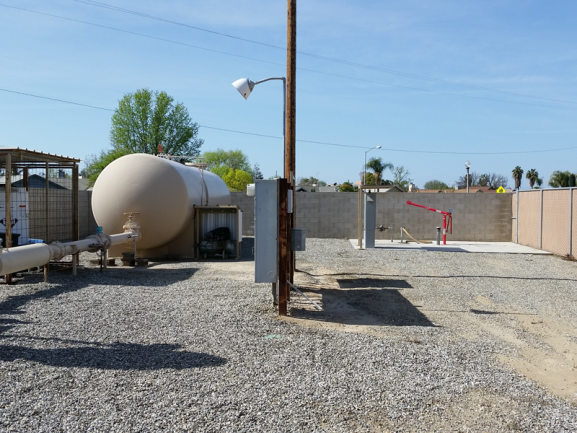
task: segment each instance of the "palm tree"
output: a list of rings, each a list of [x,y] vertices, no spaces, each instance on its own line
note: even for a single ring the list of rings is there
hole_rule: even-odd
[[[555,188],[562,187],[568,187],[569,185],[571,174],[569,171],[554,171],[551,175],[548,183],[551,187]]]
[[[512,174],[515,181],[515,189],[519,191],[520,185],[521,187],[522,176],[524,172],[522,168],[520,166],[516,166],[512,171]]]
[[[381,158],[371,158],[367,164],[366,163],[366,168],[371,169],[374,173],[375,181],[375,185],[379,185],[380,183],[382,173],[387,169],[392,170],[394,167],[392,163],[383,162]]]
[[[530,184],[530,188],[533,189],[534,186],[536,181],[539,177],[539,174],[536,169],[529,169],[526,174],[526,178],[528,179]]]

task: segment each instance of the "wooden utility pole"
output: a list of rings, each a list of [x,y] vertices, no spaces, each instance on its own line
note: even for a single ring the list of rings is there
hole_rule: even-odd
[[[287,304],[289,292],[289,287],[287,281],[289,276],[288,267],[290,255],[290,248],[288,240],[288,236],[289,216],[287,212],[287,198],[288,184],[286,178],[279,179],[278,194],[278,307],[279,315],[283,316],[287,316]]]
[[[296,0],[287,0],[287,92],[286,127],[286,148],[285,161],[287,161],[285,175],[291,185],[293,201],[293,207],[290,222],[290,228],[296,227],[296,197],[295,193],[296,177],[296,87],[296,35],[297,21]],[[294,283],[295,253],[290,251],[290,242],[288,247],[288,279]]]
[[[286,122],[286,153],[285,157],[287,162],[285,176],[290,183],[294,184],[295,168],[295,160],[296,110],[296,0],[288,0],[287,35],[287,99]]]

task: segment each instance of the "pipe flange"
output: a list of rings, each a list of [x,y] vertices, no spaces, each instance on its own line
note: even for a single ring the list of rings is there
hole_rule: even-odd
[[[89,239],[93,239],[95,242],[95,246],[88,251],[94,252],[102,248],[106,249],[110,248],[112,241],[110,236],[106,234],[94,234],[96,235],[91,235],[86,238]]]
[[[66,245],[60,242],[56,241],[49,244],[51,251],[51,259],[57,261],[70,254],[75,254],[79,249],[74,245]]]

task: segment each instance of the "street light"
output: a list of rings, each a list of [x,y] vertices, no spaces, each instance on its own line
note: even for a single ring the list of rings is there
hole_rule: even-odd
[[[254,82],[247,78],[243,78],[239,79],[232,83],[232,84],[239,92],[246,100],[253,90],[256,85],[267,81],[276,80],[283,80],[283,178],[286,174],[286,77],[271,77],[265,79]]]
[[[364,171],[363,185],[367,184],[366,183],[366,171],[367,167],[366,162],[367,153],[371,150],[376,149],[380,149],[381,147],[380,145],[369,149],[366,151],[365,152],[365,160]]]
[[[468,160],[465,162],[466,172],[467,170],[466,181],[467,193],[469,193],[469,173],[470,165],[471,165],[469,161]]]

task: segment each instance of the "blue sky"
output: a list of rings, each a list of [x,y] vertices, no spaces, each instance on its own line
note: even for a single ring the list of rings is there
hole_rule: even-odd
[[[368,153],[409,170],[418,187],[435,178],[451,184],[465,172],[464,162],[469,159],[472,171],[510,175],[514,166],[537,169],[546,182],[554,169],[576,172],[575,159],[577,155],[577,3],[568,0],[555,2],[519,1],[332,1],[301,1],[298,5],[298,51],[370,66],[363,68],[299,54],[297,62],[297,139],[355,146],[347,147],[297,142],[297,177],[314,176],[329,182],[358,181],[366,148],[381,145],[383,149]],[[191,116],[200,125],[274,136],[282,136],[282,88],[279,81],[258,85],[246,102],[230,84],[238,78],[259,79],[286,74],[286,51],[69,0],[0,0],[1,4],[66,17],[232,54],[227,55],[0,6],[0,88],[114,109],[123,95],[144,87],[165,91],[187,107]],[[82,158],[108,148],[111,112],[23,96],[0,91],[0,146],[16,146]],[[286,45],[286,1],[176,0],[156,1],[102,0],[113,5],[218,32],[282,47]],[[200,135],[205,141],[203,149],[242,149],[253,163],[258,163],[266,177],[282,172],[282,140],[201,128]],[[512,154],[503,153],[544,151],[548,152]]]

